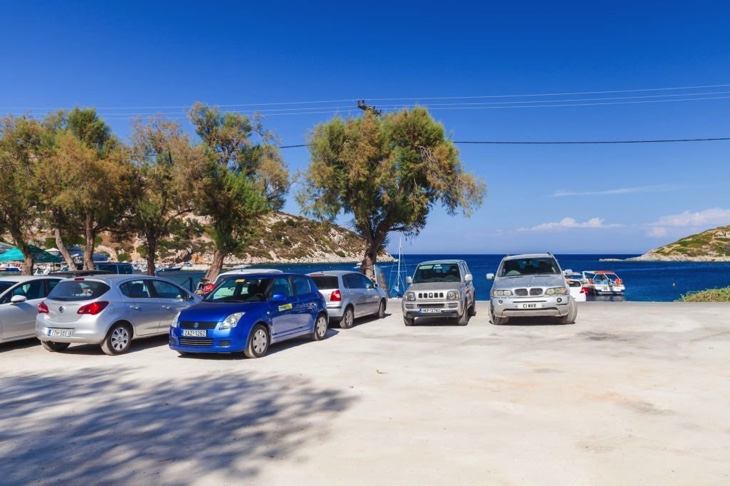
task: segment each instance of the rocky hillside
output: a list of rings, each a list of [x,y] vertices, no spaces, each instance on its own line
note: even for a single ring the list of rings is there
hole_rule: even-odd
[[[226,260],[226,264],[297,263],[340,262],[361,262],[366,244],[356,233],[328,222],[320,222],[280,212],[275,212],[264,217],[260,223],[263,228],[259,235],[250,245],[244,255],[239,257],[229,256]],[[214,248],[211,239],[205,234],[190,243],[190,248],[162,257],[167,261],[189,261],[195,264],[208,264],[212,261]],[[104,237],[104,244],[96,250],[108,252],[114,260],[118,257],[117,252],[122,251],[128,252],[132,260],[142,259],[143,248],[141,241],[117,245]],[[378,259],[385,261],[393,261],[392,256],[384,252]],[[205,222],[203,218],[195,218],[204,226]]]
[[[657,261],[730,261],[730,226],[723,226],[683,238],[673,243],[654,249],[639,257],[632,260]]]

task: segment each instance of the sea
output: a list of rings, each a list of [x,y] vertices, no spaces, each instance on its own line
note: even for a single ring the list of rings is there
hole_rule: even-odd
[[[562,269],[577,272],[592,270],[612,270],[623,280],[626,287],[625,296],[589,296],[588,300],[643,301],[648,302],[672,302],[686,294],[699,291],[730,286],[730,262],[651,262],[626,260],[639,255],[613,254],[555,254]],[[477,300],[488,300],[492,282],[486,279],[486,273],[495,273],[504,254],[412,254],[402,255],[399,262],[377,262],[393,297],[405,287],[405,277],[412,275],[418,262],[435,259],[464,259],[473,275]],[[311,264],[253,265],[249,268],[273,268],[300,273],[307,273],[324,270],[343,270],[356,268],[355,263],[309,263]],[[177,282],[193,290],[205,272],[180,270],[175,272],[159,272],[160,275]]]

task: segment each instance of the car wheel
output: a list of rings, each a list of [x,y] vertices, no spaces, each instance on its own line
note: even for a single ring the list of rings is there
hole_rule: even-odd
[[[252,330],[246,347],[244,351],[244,355],[249,358],[258,358],[263,357],[267,353],[269,345],[269,335],[268,328],[262,324],[257,324]]]
[[[469,316],[471,317],[476,316],[477,313],[476,308],[475,302],[473,302],[471,306],[469,308]]]
[[[345,310],[342,318],[339,322],[339,327],[345,329],[351,329],[354,325],[354,315],[352,307],[348,306]]]
[[[574,324],[577,317],[577,305],[572,297],[569,306],[569,313],[562,317],[556,319],[559,324]]]
[[[510,318],[506,317],[497,317],[492,314],[492,323],[495,325],[504,325],[508,323]]]
[[[61,343],[49,341],[41,341],[43,348],[49,351],[54,352],[59,352],[64,350],[68,348],[70,344],[68,343]]]
[[[314,325],[314,330],[312,334],[312,339],[315,341],[319,341],[323,340],[326,336],[328,327],[328,322],[327,318],[324,314],[320,314],[317,318]]]
[[[112,326],[101,346],[103,352],[108,355],[117,355],[125,353],[130,347],[132,339],[132,332],[130,327],[126,324],[119,323]]]
[[[412,318],[404,317],[404,322],[405,326],[413,326],[414,322],[414,318]]]
[[[470,313],[469,313],[468,309],[464,309],[463,315],[458,318],[458,325],[461,326],[465,326],[468,324],[469,318]]]
[[[378,318],[382,319],[383,318],[385,317],[386,305],[386,304],[385,300],[381,300],[380,303],[378,311]]]

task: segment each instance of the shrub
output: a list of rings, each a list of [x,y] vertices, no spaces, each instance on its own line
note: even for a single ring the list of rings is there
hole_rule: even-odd
[[[680,302],[730,302],[730,286],[725,288],[703,290],[705,291],[690,292],[681,296],[677,301]]]

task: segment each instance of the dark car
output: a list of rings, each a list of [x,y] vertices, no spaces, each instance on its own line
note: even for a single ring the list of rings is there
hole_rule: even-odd
[[[181,312],[171,325],[169,341],[170,348],[182,354],[191,353],[234,353],[243,352],[248,358],[259,358],[266,354],[271,344],[307,335],[314,340],[322,340],[326,335],[328,327],[327,309],[324,300],[311,278],[305,275],[281,273],[254,273],[241,275],[232,275],[221,280],[213,290],[207,294],[203,301]]]

